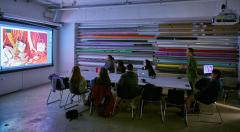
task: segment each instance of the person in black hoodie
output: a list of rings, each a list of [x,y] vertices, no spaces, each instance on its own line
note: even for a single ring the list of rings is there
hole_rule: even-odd
[[[156,77],[156,74],[152,66],[150,61],[146,59],[144,62],[144,67],[141,69],[145,70],[148,70],[148,75],[151,77]]]

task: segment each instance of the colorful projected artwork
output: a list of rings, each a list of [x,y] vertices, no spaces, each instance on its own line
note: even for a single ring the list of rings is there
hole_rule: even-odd
[[[1,30],[1,43],[2,41],[1,47],[2,51],[1,56],[1,67],[19,66],[33,64],[39,64],[47,62],[47,39],[47,33],[43,32],[33,31],[29,30],[21,29],[6,27],[2,27]]]

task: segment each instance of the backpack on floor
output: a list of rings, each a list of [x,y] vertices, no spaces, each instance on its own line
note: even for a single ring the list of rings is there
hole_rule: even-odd
[[[66,118],[70,120],[68,121],[74,120],[72,119],[77,119],[78,117],[78,110],[77,110],[73,109],[75,110],[70,110],[66,112]]]

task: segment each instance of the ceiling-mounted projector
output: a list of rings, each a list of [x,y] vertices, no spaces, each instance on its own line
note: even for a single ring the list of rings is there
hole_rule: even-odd
[[[239,23],[239,16],[231,11],[229,8],[228,10],[224,4],[222,6],[222,11],[217,16],[213,17],[212,21],[212,25],[233,25]]]

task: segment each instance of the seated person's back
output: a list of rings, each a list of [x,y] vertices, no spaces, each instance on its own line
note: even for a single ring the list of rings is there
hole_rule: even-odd
[[[87,83],[83,76],[81,75],[80,68],[78,66],[74,66],[72,70],[72,75],[70,81],[70,88],[73,92],[74,91],[81,93],[85,91],[87,87],[86,88],[87,84]]]
[[[126,98],[131,98],[135,97],[140,94],[140,89],[138,85],[138,77],[136,73],[134,71],[133,73],[133,68],[132,64],[129,64],[127,67],[128,71],[122,75],[118,83],[117,90],[117,92],[118,96]]]
[[[200,89],[198,90],[200,90],[195,96],[195,98],[201,102],[208,104],[215,102],[217,99],[220,88],[220,80],[219,82],[220,74],[221,74],[219,70],[213,70],[212,78],[210,79],[204,79],[204,82],[203,80],[199,80],[203,83]],[[198,84],[197,82],[196,84]]]
[[[94,84],[92,89],[91,98],[94,104],[98,107],[98,111],[100,115],[105,116],[110,116],[112,114],[114,106],[114,101],[115,103],[113,96],[111,92],[111,82],[108,74],[107,69],[103,68],[102,67],[99,75],[100,76],[95,79],[95,84]]]

